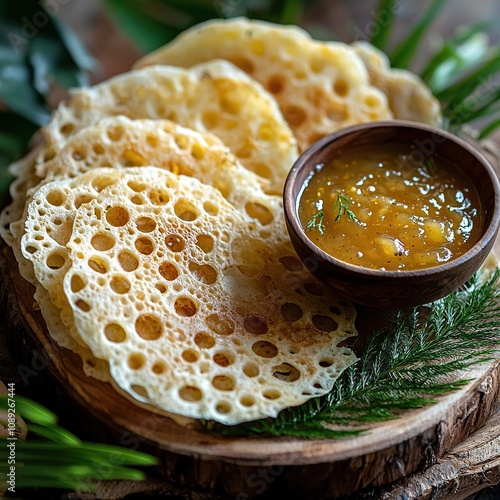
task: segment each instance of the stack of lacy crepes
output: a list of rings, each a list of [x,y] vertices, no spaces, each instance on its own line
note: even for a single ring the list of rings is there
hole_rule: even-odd
[[[344,126],[374,120],[400,118],[436,124],[439,120],[439,106],[424,85],[409,72],[391,70],[384,56],[367,44],[348,45],[315,41],[302,29],[240,19],[213,21],[194,27],[163,48],[139,61],[136,69],[89,88],[74,90],[68,100],[60,105],[41,132],[42,142],[10,169],[17,178],[11,189],[13,203],[2,213],[2,235],[16,256],[22,276],[36,287],[35,298],[51,336],[62,347],[80,355],[86,375],[108,382],[132,401],[183,422],[184,417],[232,424],[277,415],[279,411],[330,391],[341,372],[357,358],[342,342],[355,335],[355,307],[316,282],[294,253],[284,225],[281,192],[287,174],[299,152],[324,135]]]

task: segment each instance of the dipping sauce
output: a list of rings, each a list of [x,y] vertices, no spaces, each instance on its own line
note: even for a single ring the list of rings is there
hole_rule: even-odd
[[[483,219],[479,197],[475,188],[463,172],[444,158],[432,156],[417,165],[409,147],[384,145],[364,146],[346,152],[329,163],[318,165],[306,183],[299,201],[299,218],[309,238],[322,250],[338,259],[350,264],[381,270],[413,270],[432,267],[456,258],[472,247],[480,238]]]

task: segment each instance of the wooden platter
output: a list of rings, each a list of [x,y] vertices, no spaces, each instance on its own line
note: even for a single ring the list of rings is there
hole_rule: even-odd
[[[68,397],[93,415],[108,431],[116,444],[141,449],[157,454],[160,459],[159,475],[174,484],[195,486],[212,493],[238,498],[289,493],[295,498],[337,498],[370,488],[383,486],[438,463],[449,451],[483,426],[499,407],[500,395],[500,360],[479,365],[462,376],[472,381],[460,390],[440,399],[437,404],[426,408],[407,412],[399,419],[372,426],[369,432],[359,437],[334,440],[305,440],[289,438],[229,438],[198,430],[180,427],[169,419],[136,406],[118,393],[110,385],[84,376],[79,358],[71,352],[58,346],[51,338],[33,299],[34,288],[19,276],[16,262],[9,248],[2,244],[0,255],[0,280],[2,329],[16,358],[26,366],[36,370],[35,362],[47,368],[60,386]],[[359,313],[360,325],[377,320],[377,312],[364,310]],[[486,154],[493,152],[492,158],[498,168],[498,154],[483,145]]]

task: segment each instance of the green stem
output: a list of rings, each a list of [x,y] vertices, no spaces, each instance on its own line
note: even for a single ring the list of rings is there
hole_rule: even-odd
[[[398,68],[408,68],[414,54],[418,48],[421,40],[432,23],[445,5],[448,0],[434,0],[431,4],[405,40],[400,44],[396,48],[390,56],[392,66]]]

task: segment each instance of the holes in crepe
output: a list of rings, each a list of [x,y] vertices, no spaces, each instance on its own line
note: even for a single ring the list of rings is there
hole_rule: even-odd
[[[201,400],[202,398],[202,394],[201,390],[193,386],[184,386],[179,390],[179,394],[180,398],[187,402],[196,402]]]
[[[304,284],[304,287],[305,291],[311,295],[317,296],[321,296],[324,295],[324,289],[317,284],[313,282],[308,282]]]
[[[218,413],[223,414],[228,414],[230,413],[232,409],[231,405],[227,402],[225,401],[221,401],[216,404],[215,409]]]
[[[273,377],[286,382],[293,382],[297,381],[300,377],[300,371],[296,368],[288,363],[282,363],[272,368],[273,373]]]
[[[195,344],[199,347],[201,348],[208,349],[212,348],[215,344],[215,340],[212,336],[207,333],[203,332],[200,332],[195,335],[194,340]]]
[[[165,239],[165,243],[168,249],[173,252],[180,252],[184,250],[185,246],[184,240],[179,236],[175,234],[171,234],[173,235],[168,235]]]
[[[79,308],[82,312],[88,312],[91,310],[91,306],[86,302],[80,299],[75,302],[75,306]]]
[[[141,398],[148,400],[150,399],[147,391],[143,386],[136,384],[131,384],[130,388],[135,394]]]
[[[134,180],[131,180],[127,182],[127,186],[133,191],[137,193],[139,193],[145,190],[147,185],[141,182],[138,182]]]
[[[278,356],[278,348],[272,343],[268,341],[257,341],[252,346],[252,351],[259,356],[263,358],[272,358]]]
[[[267,323],[261,318],[257,316],[253,315],[248,315],[244,320],[243,325],[245,330],[249,333],[259,335],[267,333],[268,329]]]
[[[268,389],[264,391],[263,391],[262,395],[263,393],[264,398],[271,400],[276,400],[280,398],[281,397],[281,393],[277,390],[273,389]]]
[[[121,343],[125,341],[126,337],[126,333],[124,329],[119,325],[115,323],[111,323],[107,325],[104,330],[105,337],[111,342],[116,343]]]
[[[341,97],[345,97],[349,92],[350,88],[349,89],[349,85],[345,80],[341,79],[338,79],[334,82],[333,86],[333,90],[337,95]]]
[[[214,245],[214,241],[212,236],[208,235],[201,234],[197,236],[196,241],[196,245],[205,253],[210,253],[213,249]]]
[[[236,115],[240,114],[241,105],[241,101],[233,97],[225,95],[219,100],[219,102],[221,109],[229,114]]]
[[[60,131],[62,135],[67,136],[68,136],[72,133],[74,129],[74,125],[71,123],[66,123],[60,127]]]
[[[318,364],[320,364],[318,365],[324,368],[327,368],[333,365],[334,364],[333,360],[324,358],[325,359],[320,360]]]
[[[49,192],[46,197],[46,200],[50,205],[55,206],[60,206],[64,203],[65,199],[65,195],[60,191],[59,190],[56,190]]]
[[[270,179],[273,177],[273,173],[269,167],[266,164],[257,162],[247,163],[246,167],[257,175],[266,179]]]
[[[224,353],[223,352],[219,352],[215,354],[214,353],[213,359],[216,364],[220,366],[225,367],[232,365],[234,362],[234,356],[228,352]]]
[[[138,317],[135,323],[135,330],[138,335],[144,340],[151,341],[159,339],[163,333],[163,329],[161,321],[155,316],[146,314]]]
[[[302,265],[299,259],[293,256],[284,256],[279,259],[279,260],[282,265],[288,270],[293,272],[297,272],[301,270],[302,269]]]
[[[153,135],[149,134],[148,134],[146,138],[146,141],[148,145],[155,149],[158,147],[159,142],[157,137]]]
[[[250,74],[254,72],[255,68],[253,62],[249,59],[243,56],[234,56],[230,58],[230,62],[231,62],[244,71]]]
[[[273,129],[270,125],[269,125],[264,124],[259,127],[257,134],[258,139],[265,142],[269,142],[274,140],[276,136],[276,135]]]
[[[188,297],[178,297],[174,303],[174,307],[177,314],[182,317],[191,317],[195,315],[197,311],[197,307],[194,301]]]
[[[81,291],[86,285],[84,281],[81,277],[77,275],[73,275],[70,282],[70,286],[72,293],[77,293]]]
[[[230,391],[234,390],[235,386],[235,382],[234,381],[231,377],[224,375],[217,375],[219,376],[215,376],[212,380],[212,385],[217,389],[223,391]]]
[[[106,251],[112,248],[115,243],[115,239],[111,236],[107,234],[101,233],[97,233],[99,234],[94,235],[91,240],[91,244],[93,248],[99,251]]]
[[[214,111],[205,111],[202,115],[202,121],[204,125],[208,130],[213,129],[219,124],[220,117],[218,113]]]
[[[207,264],[201,265],[194,262],[189,262],[189,269],[195,278],[202,283],[210,285],[215,283],[217,279],[217,271],[211,266]]]
[[[108,271],[108,264],[102,259],[96,256],[94,256],[89,258],[88,263],[89,267],[94,271],[100,274],[106,274]]]
[[[127,363],[130,369],[133,370],[139,370],[144,367],[146,363],[146,359],[143,354],[139,353],[140,352],[136,352],[131,354],[128,358]]]
[[[303,311],[301,307],[294,303],[289,302],[282,305],[280,311],[282,316],[284,320],[291,323],[296,321],[300,319],[303,315]]]
[[[242,406],[249,407],[253,406],[256,402],[254,397],[250,395],[244,395],[240,397],[240,403]]]
[[[115,180],[111,177],[110,176],[100,175],[92,180],[92,187],[99,193],[104,189],[114,184]]]
[[[144,255],[150,255],[154,250],[154,245],[152,240],[146,237],[141,237],[137,238],[134,244],[138,252]]]
[[[152,372],[158,375],[163,374],[166,370],[166,364],[162,361],[158,361],[154,363],[151,368]]]
[[[218,207],[213,203],[212,202],[206,201],[205,203],[204,201],[203,207],[206,213],[213,216],[217,215],[219,211]]]
[[[123,226],[128,223],[129,219],[129,215],[128,211],[124,208],[119,206],[115,206],[107,210],[106,215],[106,219],[109,224],[115,227],[119,227]]]
[[[79,161],[84,160],[87,156],[87,152],[81,148],[76,148],[73,150],[71,155],[74,160]]]
[[[148,193],[148,197],[152,204],[158,206],[162,206],[168,203],[170,199],[169,193],[165,190],[158,188],[154,189],[151,189]]]
[[[91,202],[90,201],[94,198],[90,195],[88,195],[82,194],[75,199],[74,204],[75,208],[79,208],[85,203]]]
[[[115,293],[120,294],[125,294],[129,292],[131,287],[130,283],[125,277],[117,275],[116,275],[111,279],[110,286],[111,288]]]
[[[58,252],[54,252],[49,255],[46,260],[46,265],[51,269],[55,270],[60,269],[64,266],[66,261],[65,256]]]
[[[289,105],[284,108],[283,112],[286,122],[290,124],[291,127],[298,127],[304,123],[307,119],[307,115],[306,111],[302,108],[298,106],[294,105]]]
[[[271,223],[274,219],[274,215],[268,208],[263,205],[259,203],[253,202],[249,202],[245,204],[245,209],[247,213],[251,218],[256,219],[263,225],[267,225]]]
[[[105,152],[105,150],[102,144],[98,143],[94,143],[96,144],[93,144],[92,148],[95,154],[99,156],[104,154]]]
[[[118,254],[118,260],[122,269],[126,272],[131,272],[137,269],[139,265],[139,262],[135,255],[125,249]]]
[[[122,152],[121,158],[123,161],[123,165],[126,167],[140,166],[144,166],[148,163],[145,157],[136,151],[131,149],[128,149]]]
[[[197,361],[199,357],[197,353],[194,351],[190,349],[183,351],[181,356],[186,362],[191,363],[195,362]]]
[[[191,149],[191,155],[197,160],[201,160],[205,157],[206,153],[206,150],[199,144],[194,143]]]
[[[231,335],[235,329],[235,325],[233,321],[226,318],[222,318],[216,314],[211,314],[206,317],[205,323],[210,330],[218,335],[225,336]]]
[[[370,108],[379,108],[381,103],[379,97],[373,94],[369,94],[365,96],[363,100],[365,105]]]
[[[247,377],[252,378],[253,378],[259,375],[260,371],[258,366],[254,363],[246,363],[243,367],[243,372]]]
[[[317,314],[312,317],[312,322],[315,327],[319,330],[325,332],[331,332],[337,330],[339,324],[335,320],[327,316]]]
[[[120,126],[116,126],[111,128],[107,131],[108,138],[112,141],[118,141],[123,137],[124,133],[124,129]]]
[[[141,217],[136,220],[136,226],[139,231],[144,233],[148,233],[154,231],[156,227],[156,223],[152,218],[148,217]]]
[[[271,75],[268,79],[266,83],[266,87],[269,92],[273,94],[278,94],[282,92],[285,87],[285,79],[283,75],[279,74],[274,74],[276,75]]]
[[[179,218],[185,221],[194,221],[198,216],[197,210],[192,203],[185,199],[181,199],[177,201],[174,207],[174,211]]]
[[[167,281],[171,281],[175,280],[179,276],[179,272],[176,266],[173,264],[169,262],[163,262],[159,267],[159,272],[162,277]]]

